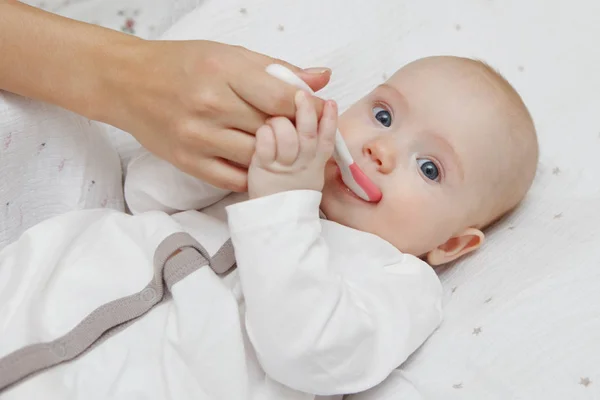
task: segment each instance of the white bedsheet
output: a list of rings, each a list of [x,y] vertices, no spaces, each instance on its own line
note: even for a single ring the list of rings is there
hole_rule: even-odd
[[[394,0],[357,1],[330,0],[326,2],[311,0],[292,4],[278,0],[206,0],[197,13],[171,31],[168,37],[209,38],[237,43],[307,66],[323,64],[334,68],[333,81],[323,95],[336,98],[343,109],[406,62],[432,54],[453,54],[482,58],[496,67],[515,85],[530,108],[538,128],[541,147],[540,169],[535,185],[523,207],[489,232],[489,242],[481,251],[441,273],[446,289],[446,320],[436,334],[400,370],[380,387],[351,398],[373,400],[414,398],[439,399],[600,399],[600,250],[600,157],[599,73],[600,57],[598,50],[600,3],[588,0],[569,3],[541,1],[458,0],[453,2]]]

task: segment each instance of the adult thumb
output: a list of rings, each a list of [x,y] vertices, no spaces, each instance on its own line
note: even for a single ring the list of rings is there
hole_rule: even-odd
[[[297,71],[296,74],[298,76],[310,86],[312,90],[316,92],[320,90],[328,84],[330,80],[331,76],[331,70],[328,68],[317,67],[319,68],[311,67],[313,68],[309,68]]]

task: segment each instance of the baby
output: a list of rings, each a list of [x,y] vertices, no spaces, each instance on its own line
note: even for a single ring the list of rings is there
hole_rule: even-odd
[[[377,204],[368,203],[355,196],[341,181],[339,170],[330,158],[336,125],[336,106],[330,102],[318,127],[314,111],[309,108],[303,96],[299,96],[296,129],[286,118],[273,118],[257,132],[257,149],[249,174],[250,197],[258,197],[289,189],[309,189],[323,192],[321,208],[328,219],[350,227],[375,234],[391,243],[402,252],[422,257],[431,265],[440,265],[454,260],[478,248],[484,240],[483,229],[499,219],[519,203],[531,185],[537,168],[538,148],[534,125],[527,109],[518,94],[504,78],[483,62],[457,57],[429,57],[407,65],[344,113],[339,120],[339,128],[359,166],[382,191],[383,199]]]
[[[526,107],[511,86],[492,69],[477,61],[453,57],[432,57],[410,63],[338,118],[335,103],[329,100],[319,121],[304,92],[298,92],[296,121],[274,117],[258,130],[256,151],[249,170],[249,195],[228,193],[186,175],[144,151],[129,165],[125,191],[133,216],[107,210],[88,210],[66,214],[32,228],[0,253],[0,392],[9,384],[8,399],[31,398],[33,393],[47,393],[46,398],[115,398],[119,397],[162,398],[227,399],[303,399],[358,392],[377,385],[417,349],[441,322],[442,285],[430,266],[444,264],[478,248],[484,240],[482,230],[520,203],[535,176],[538,150],[535,129]],[[356,162],[384,194],[379,204],[367,203],[346,189],[331,158],[336,127],[341,131]]]

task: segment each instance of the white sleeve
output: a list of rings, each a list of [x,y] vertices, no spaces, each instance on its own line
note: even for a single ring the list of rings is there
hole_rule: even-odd
[[[442,285],[434,272],[425,262],[406,254],[398,264],[364,269],[364,273],[347,273],[330,265],[332,257],[321,233],[321,222],[318,215],[321,193],[313,191],[291,191],[232,205],[227,208],[230,228],[246,306],[246,321],[248,334],[263,368],[270,377],[291,388],[318,395],[354,393],[373,387],[381,382],[427,339],[441,322]]]
[[[137,214],[148,211],[160,211],[170,214],[181,211],[198,210],[215,203],[228,195],[230,191],[220,189],[190,175],[183,172],[168,162],[157,157],[142,147],[128,165],[126,179],[124,185],[124,194],[127,205],[132,214]]]

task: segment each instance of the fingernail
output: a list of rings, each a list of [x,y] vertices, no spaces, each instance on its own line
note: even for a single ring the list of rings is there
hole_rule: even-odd
[[[323,67],[313,67],[311,68],[307,68],[303,70],[305,72],[310,74],[314,74],[319,75],[327,73],[331,73],[331,69]]]
[[[295,95],[295,99],[296,103],[300,103],[306,100],[307,97],[306,96],[305,92],[301,90],[298,90]]]
[[[329,117],[332,117],[333,115],[337,115],[338,111],[337,110],[337,106],[336,102],[332,100],[328,100],[326,103],[326,107],[328,108],[327,112],[329,113]]]
[[[337,104],[334,100],[330,100],[328,101],[330,108],[331,106],[332,111],[333,111],[337,113]]]

